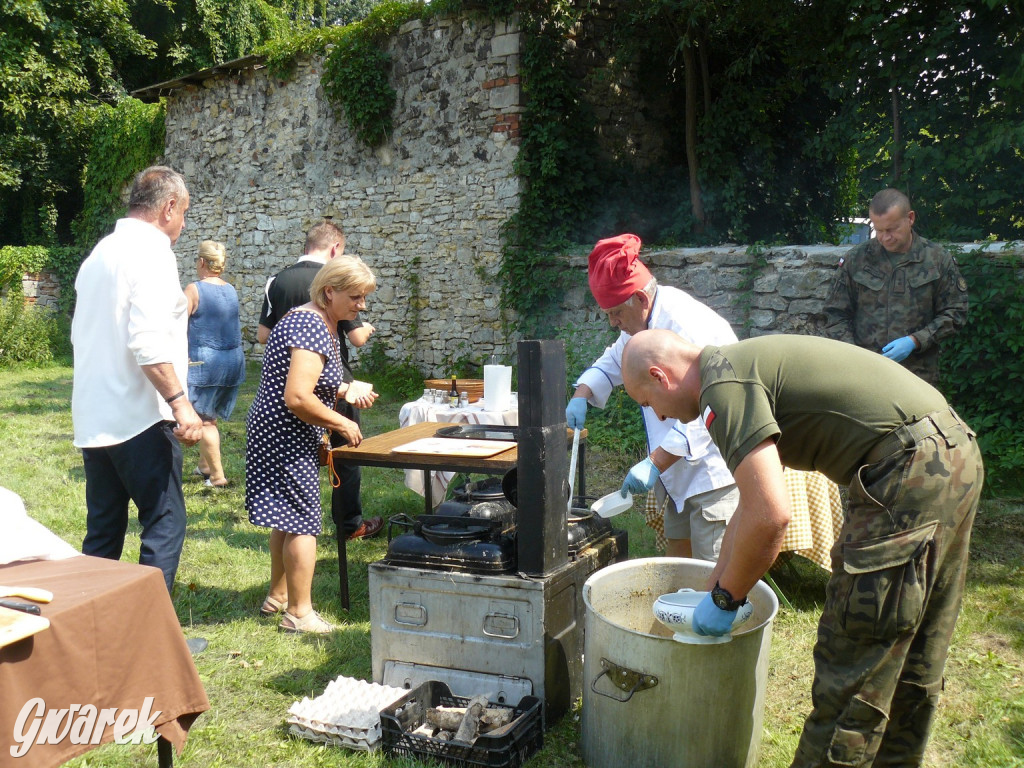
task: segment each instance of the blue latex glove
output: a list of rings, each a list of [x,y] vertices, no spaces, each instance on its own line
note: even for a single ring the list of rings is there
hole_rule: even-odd
[[[573,397],[569,402],[566,408],[566,414],[567,424],[570,429],[583,429],[586,417],[588,403],[586,398],[582,397]]]
[[[705,636],[722,636],[729,633],[738,611],[725,611],[719,608],[714,603],[709,591],[693,611],[692,622],[693,631],[698,635]]]
[[[623,497],[629,492],[635,494],[646,493],[653,488],[661,473],[649,456],[630,470],[623,483],[621,490]]]
[[[909,335],[894,340],[888,343],[882,350],[882,354],[886,357],[897,362],[904,360],[915,350],[916,346],[913,338]]]

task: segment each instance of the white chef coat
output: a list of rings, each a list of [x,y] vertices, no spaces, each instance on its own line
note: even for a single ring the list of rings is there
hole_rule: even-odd
[[[648,454],[657,446],[680,459],[660,475],[660,480],[680,513],[687,498],[711,490],[733,484],[734,480],[703,422],[698,418],[684,425],[674,419],[660,420],[651,407],[643,407],[642,411],[648,442]],[[701,347],[735,343],[737,338],[728,322],[714,311],[681,290],[668,286],[658,286],[648,320],[648,329],[669,329],[689,342]],[[595,363],[581,374],[575,385],[586,384],[594,394],[587,402],[598,407],[604,407],[614,387],[622,384],[621,363],[623,349],[632,336],[623,332]]]
[[[72,401],[75,446],[83,449],[121,444],[161,421],[173,421],[173,412],[139,366],[171,363],[183,388],[187,387],[188,359],[187,326],[187,302],[180,285],[176,259],[168,236],[151,224],[133,217],[117,221],[114,232],[101,240],[81,266],[75,284],[77,299],[71,334],[74,351],[74,381]]]

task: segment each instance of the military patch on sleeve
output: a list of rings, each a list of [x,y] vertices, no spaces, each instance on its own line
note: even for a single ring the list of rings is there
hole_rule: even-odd
[[[967,292],[967,284],[965,279],[961,275],[957,280],[957,286],[960,292]]]
[[[709,404],[705,408],[702,414],[702,419],[704,422],[706,428],[710,430],[712,424],[716,417],[717,416]]]

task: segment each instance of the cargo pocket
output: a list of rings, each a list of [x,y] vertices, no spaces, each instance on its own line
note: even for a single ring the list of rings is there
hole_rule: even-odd
[[[716,561],[720,557],[721,544],[727,525],[739,502],[739,491],[734,488],[724,496],[710,503],[701,503],[695,514],[700,520],[691,519],[691,542],[693,557],[700,559]]]
[[[874,754],[883,735],[888,719],[883,712],[857,696],[853,696],[848,705],[838,719],[828,750],[828,764],[842,766],[857,766],[862,765],[866,754]]]
[[[916,627],[921,620],[929,582],[929,566],[933,537],[939,522],[933,522],[924,526],[884,537],[843,544],[844,571],[850,581],[845,608],[842,613],[842,625],[848,635],[878,639],[892,639]]]

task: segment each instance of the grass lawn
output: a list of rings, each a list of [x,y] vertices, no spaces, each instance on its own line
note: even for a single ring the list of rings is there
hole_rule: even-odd
[[[313,604],[342,629],[326,639],[300,638],[278,633],[273,622],[256,616],[270,576],[266,530],[249,525],[244,508],[244,416],[257,385],[258,368],[251,367],[233,419],[222,426],[224,465],[234,485],[224,490],[206,489],[192,472],[198,457],[197,448],[186,449],[185,468],[189,526],[173,602],[186,634],[207,637],[211,647],[195,660],[213,709],[199,717],[177,766],[248,768],[252,766],[414,766],[420,763],[322,746],[289,737],[284,722],[289,705],[305,696],[316,696],[338,675],[372,679],[366,566],[385,555],[385,537],[348,544],[352,611],[344,612],[338,602],[338,573],[335,544],[328,534],[320,538]],[[933,768],[1024,766],[1024,505],[1017,499],[985,500],[975,526],[966,597],[947,665],[945,691],[925,763]],[[85,531],[84,481],[80,456],[71,444],[71,368],[52,367],[16,371],[0,370],[0,484],[22,495],[29,513],[77,548]],[[774,625],[760,766],[778,768],[789,765],[810,700],[811,650],[827,574],[797,557],[794,569],[780,568],[776,580],[795,608],[781,611]],[[367,515],[418,514],[423,500],[405,488],[399,470],[363,469],[363,504]],[[544,748],[527,764],[533,768],[581,766],[578,716],[568,716],[546,734]],[[156,763],[154,747],[108,745],[71,762],[71,766],[150,766]],[[616,489],[634,457],[588,452],[588,495]],[[638,508],[615,519],[629,530],[631,557],[655,556],[653,537]],[[381,402],[364,415],[364,433],[375,434],[397,427],[398,402]],[[138,560],[138,526],[131,526],[124,559]],[[322,498],[330,503],[326,481]]]

